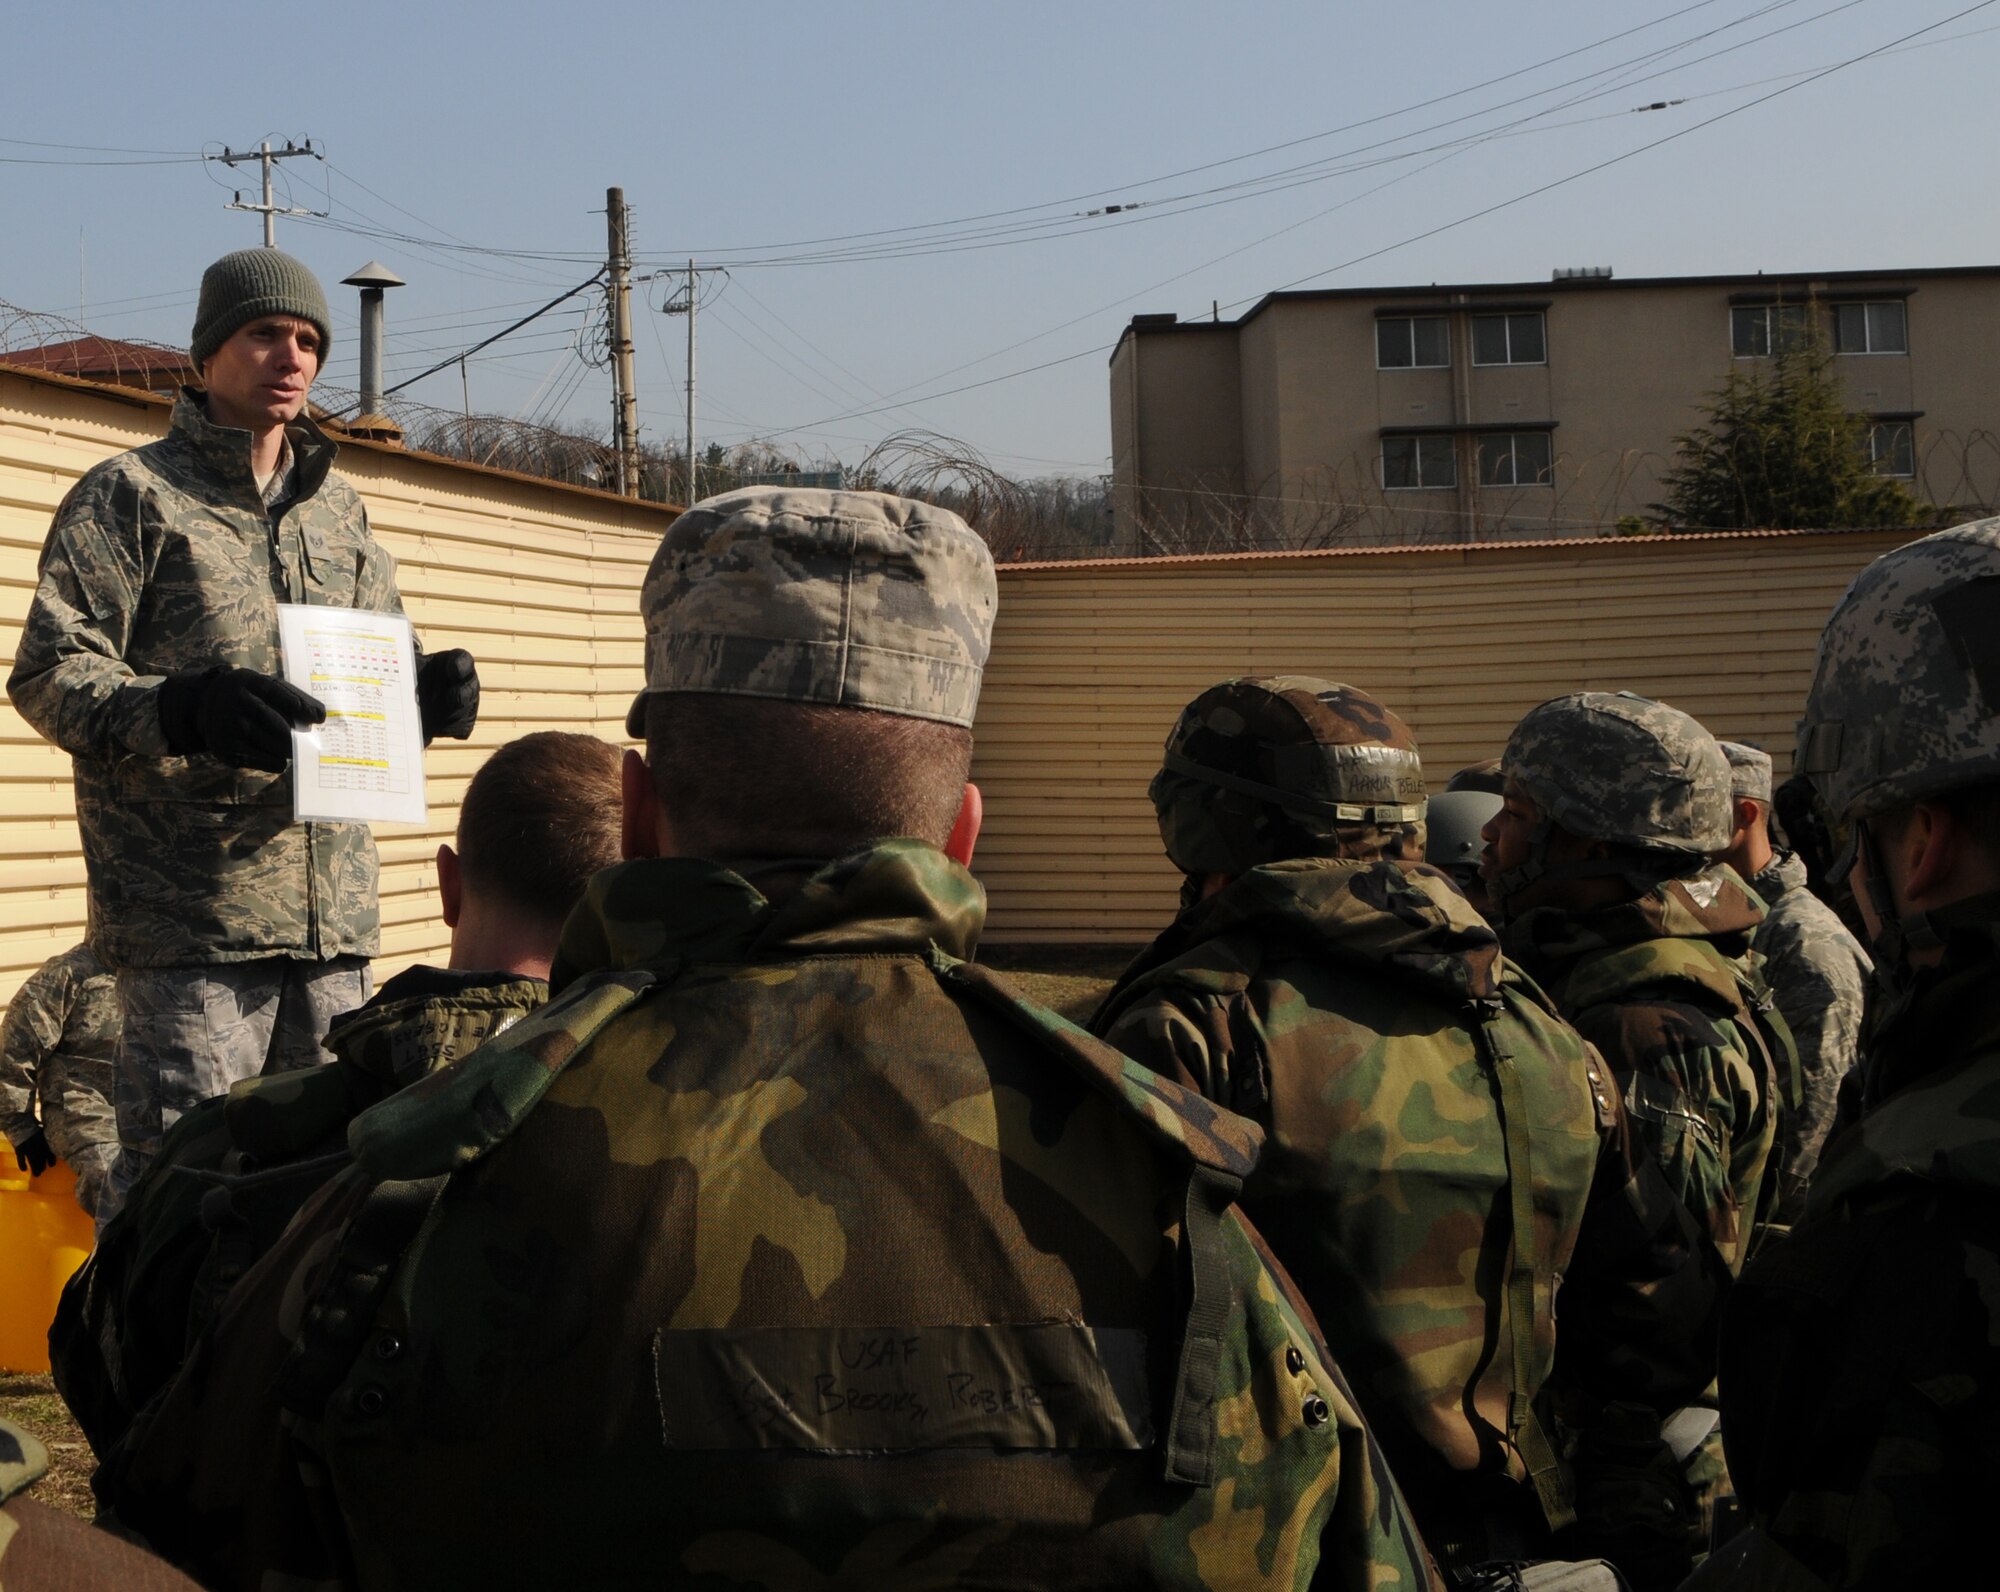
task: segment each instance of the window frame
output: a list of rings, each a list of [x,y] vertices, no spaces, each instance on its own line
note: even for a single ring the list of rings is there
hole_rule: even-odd
[[[1542,428],[1528,428],[1520,430],[1483,432],[1476,435],[1474,440],[1475,468],[1480,490],[1515,489],[1553,489],[1554,450],[1552,432]],[[1522,438],[1540,438],[1547,449],[1546,477],[1541,479],[1522,479],[1519,474],[1520,442]],[[1510,480],[1489,482],[1486,478],[1487,451],[1489,444],[1506,443]]]
[[[1546,311],[1541,309],[1481,311],[1472,307],[1469,311],[1468,338],[1474,368],[1502,368],[1510,366],[1544,366],[1548,364],[1548,332]],[[1512,321],[1533,317],[1540,325],[1541,354],[1536,359],[1518,359],[1513,356]],[[1500,360],[1484,360],[1479,355],[1479,322],[1497,320],[1502,324],[1507,345],[1507,358]]]
[[[1412,314],[1407,315],[1380,315],[1376,317],[1376,343],[1377,371],[1432,370],[1453,368],[1449,317],[1442,314]],[[1406,326],[1411,362],[1407,364],[1385,364],[1382,358],[1382,328],[1388,323],[1400,323]],[[1434,321],[1441,327],[1444,359],[1437,363],[1422,363],[1417,360],[1416,323],[1420,321]]]
[[[1382,489],[1386,492],[1457,490],[1459,482],[1459,461],[1456,435],[1451,433],[1425,433],[1404,431],[1384,433],[1379,440],[1378,467]],[[1407,484],[1390,484],[1387,451],[1391,443],[1411,443],[1413,450],[1412,463],[1415,480]],[[1426,445],[1442,445],[1443,458],[1449,468],[1449,479],[1441,482],[1425,480],[1423,466]]]
[[[1909,352],[1909,332],[1906,302],[1899,298],[1851,298],[1831,302],[1833,352],[1840,356],[1907,356]],[[1892,306],[1897,310],[1901,325],[1901,346],[1894,348],[1875,348],[1874,343],[1871,311]],[[1868,346],[1853,348],[1841,347],[1841,312],[1845,309],[1861,310],[1863,337]]]
[[[1913,421],[1908,419],[1871,419],[1867,423],[1865,443],[1871,473],[1885,478],[1908,481],[1916,479],[1916,465]],[[1885,455],[1877,447],[1878,433],[1900,430],[1905,440],[1909,466],[1907,470],[1884,469]],[[1887,462],[1894,462],[1893,448]]]
[[[1808,303],[1780,300],[1757,304],[1737,304],[1729,306],[1729,337],[1732,359],[1770,358],[1780,353],[1799,351],[1810,345],[1813,328],[1812,306]],[[1764,348],[1760,351],[1740,352],[1736,346],[1736,316],[1752,312],[1762,319]],[[1776,334],[1787,319],[1799,340],[1780,346],[1785,340]]]

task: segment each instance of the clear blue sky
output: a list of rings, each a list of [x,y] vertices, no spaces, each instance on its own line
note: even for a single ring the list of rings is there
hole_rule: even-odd
[[[329,160],[285,162],[280,198],[332,213],[328,222],[279,221],[279,242],[318,269],[334,298],[338,345],[327,379],[353,385],[355,299],[337,280],[377,256],[411,283],[389,296],[390,381],[464,347],[586,276],[604,249],[604,188],[624,186],[641,263],[729,263],[704,286],[698,364],[702,441],[756,437],[853,460],[887,432],[920,426],[964,439],[1019,475],[1108,469],[1106,351],[1133,312],[1225,313],[1278,286],[1541,279],[1556,265],[1612,265],[1621,276],[2000,263],[1990,86],[2000,59],[2000,3],[1815,82],[1796,76],[1858,56],[1967,9],[1973,0],[1709,0],[1333,3],[798,4],[339,5],[253,8],[222,30],[185,8],[77,2],[9,17],[9,92],[0,103],[0,300],[76,316],[97,331],[185,343],[200,269],[220,252],[260,240],[258,219],[221,208],[256,173],[166,157],[310,135]],[[586,312],[582,299],[472,363],[475,407],[604,423],[610,378],[568,351]],[[639,309],[636,336],[642,427],[665,439],[682,433],[683,322]],[[457,408],[456,368],[410,395]],[[357,234],[367,228],[510,253],[464,252]],[[1531,197],[1518,197],[1631,151],[1631,158]],[[1079,213],[1122,201],[1142,208],[1095,219]]]

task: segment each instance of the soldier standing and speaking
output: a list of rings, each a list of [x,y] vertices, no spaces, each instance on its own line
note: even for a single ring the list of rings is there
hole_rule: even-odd
[[[1592,1407],[1631,1398],[1659,1419],[1698,1394],[1712,1375],[1712,1331],[1724,1277],[1710,1245],[1630,1136],[1607,1070],[1529,979],[1502,956],[1495,935],[1443,873],[1423,863],[1425,796],[1417,746],[1404,721],[1365,691],[1304,676],[1227,681],[1203,693],[1179,716],[1150,789],[1167,854],[1185,876],[1184,911],[1122,977],[1091,1023],[1112,1045],[1265,1127],[1267,1148],[1245,1190],[1245,1208],[1313,1305],[1444,1568],[1459,1573],[1489,1561],[1548,1557],[1572,1500],[1545,1388]]]
[[[1743,1272],[1728,1314],[1720,1388],[1730,1469],[1755,1525],[1704,1569],[1700,1588],[1892,1590],[1992,1584],[1992,1504],[2000,1489],[2000,519],[1933,534],[1874,560],[1846,592],[1826,625],[1799,735],[1796,768],[1811,781],[1843,846],[1829,879],[1851,881],[1867,928],[1882,1000],[1857,1071],[1860,1116],[1835,1125],[1793,1234]]]
[[[1790,1085],[1781,1118],[1778,1148],[1779,1189],[1770,1220],[1774,1227],[1788,1228],[1803,1214],[1808,1187],[1834,1116],[1840,1088],[1858,1053],[1872,964],[1836,914],[1807,889],[1805,864],[1792,852],[1771,843],[1772,766],[1769,754],[1753,746],[1727,741],[1719,743],[1730,765],[1733,830],[1729,847],[1715,859],[1729,865],[1765,902],[1766,919],[1753,938],[1763,974],[1796,1046],[1798,1068],[1780,1081]]]
[[[89,880],[92,950],[116,972],[122,1025],[116,1103],[121,1153],[97,1212],[101,1229],[182,1111],[244,1077],[314,1062],[331,1019],[367,999],[378,931],[376,850],[365,824],[293,822],[290,733],[325,716],[313,697],[279,677],[279,602],[402,612],[391,559],[372,539],[359,495],[331,469],[336,447],[305,414],[307,393],[332,341],[324,291],[305,265],[272,248],[225,255],[204,273],[190,351],[206,390],[182,392],[167,438],[94,466],[62,501],[41,554],[39,579],[7,688],[13,704],[40,734],[73,755],[78,819]],[[418,688],[425,737],[469,735],[476,716],[479,682],[469,653],[454,650],[421,659]]]
[[[1488,823],[1482,868],[1503,916],[1502,945],[1549,991],[1564,1014],[1609,1062],[1634,1126],[1680,1198],[1706,1228],[1732,1272],[1739,1270],[1777,1187],[1770,1166],[1780,1109],[1780,1082],[1795,1066],[1789,1040],[1747,958],[1763,909],[1734,871],[1709,860],[1730,838],[1727,760],[1709,733],[1683,712],[1630,693],[1578,692],[1543,703],[1520,720],[1503,754],[1503,809]],[[1713,1409],[1694,1408],[1657,1431],[1635,1417],[1604,1437],[1635,1457],[1662,1446],[1686,1463],[1696,1509],[1668,1518],[1635,1490],[1634,1529],[1684,1523],[1683,1549],[1690,1558],[1706,1549],[1727,1487]]]
[[[1377,1448],[1303,1311],[1232,1206],[1259,1148],[1257,1128],[1137,1066],[970,964],[985,897],[966,867],[978,831],[970,732],[997,599],[990,553],[952,513],[883,494],[756,489],[699,503],[671,526],[645,579],[646,684],[627,725],[648,747],[624,762],[624,864],[598,875],[567,926],[541,1013],[357,1118],[347,1135],[357,1166],[327,1189],[238,1287],[188,1369],[164,1393],[115,1503],[124,1519],[217,1586],[670,1585],[700,1589],[882,1586],[1426,1588],[1429,1561]]]
[[[50,959],[19,986],[0,1025],[0,1121],[23,1169],[38,1177],[60,1158],[76,1176],[75,1198],[84,1210],[94,1215],[119,1148],[112,1100],[119,1021],[114,978],[85,943]]]

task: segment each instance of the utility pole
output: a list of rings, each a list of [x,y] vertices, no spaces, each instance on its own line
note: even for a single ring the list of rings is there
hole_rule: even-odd
[[[694,261],[689,258],[686,293],[687,343],[686,376],[686,455],[690,504],[700,500],[698,485],[699,462],[696,453],[696,329],[698,294],[698,276]]]
[[[633,347],[630,314],[630,260],[628,215],[621,187],[607,189],[607,206],[614,415],[614,434],[618,463],[618,490],[625,496],[638,497],[640,469],[637,437]]]
[[[274,203],[272,173],[273,163],[279,160],[304,156],[320,159],[324,158],[308,138],[301,147],[288,139],[283,150],[274,150],[269,140],[264,140],[257,151],[234,151],[227,146],[220,156],[208,155],[203,158],[218,161],[233,168],[243,161],[259,161],[262,169],[262,201],[258,204],[243,203],[240,189],[225,208],[263,214],[263,246],[275,249],[275,216],[282,215],[298,217],[322,216],[326,213],[296,208],[278,206]]]
[[[696,453],[696,315],[698,304],[700,275],[720,271],[724,268],[698,268],[692,258],[687,263],[685,285],[680,296],[663,306],[662,313],[670,315],[686,314],[687,320],[686,425],[685,443],[688,475],[688,501],[691,505],[700,498],[698,479],[699,465]]]

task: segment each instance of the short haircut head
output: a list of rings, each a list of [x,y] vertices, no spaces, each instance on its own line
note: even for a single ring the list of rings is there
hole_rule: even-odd
[[[972,732],[956,724],[882,711],[748,696],[669,692],[644,699],[647,760],[679,852],[719,860],[742,858],[829,858],[881,839],[906,835],[944,846],[958,815],[971,762]]]
[[[620,748],[593,735],[540,731],[507,743],[492,754],[471,779],[461,808],[456,845],[467,891],[502,901],[538,923],[559,927],[580,898],[592,874],[621,860]]]

